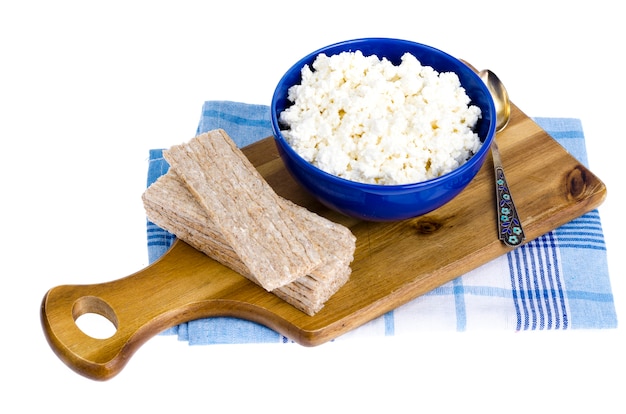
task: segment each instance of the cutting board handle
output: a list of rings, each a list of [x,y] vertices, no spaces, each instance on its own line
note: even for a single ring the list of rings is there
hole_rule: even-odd
[[[213,316],[235,316],[264,324],[278,330],[290,330],[284,320],[276,322],[277,316],[260,305],[255,305],[250,295],[239,298],[237,292],[246,291],[262,297],[270,295],[259,287],[257,291],[249,286],[250,282],[181,241],[176,241],[170,250],[152,265],[132,275],[108,283],[85,285],[65,285],[52,288],[44,296],[41,307],[41,320],[45,336],[52,349],[63,362],[78,373],[94,380],[106,380],[118,374],[140,346],[153,336],[172,326],[197,318]],[[113,335],[106,339],[93,338],[82,331],[76,323],[77,318],[87,313],[98,314],[108,319],[117,329]]]

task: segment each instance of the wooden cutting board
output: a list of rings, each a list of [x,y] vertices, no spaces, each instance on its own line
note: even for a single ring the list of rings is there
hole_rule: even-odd
[[[351,280],[337,292],[315,316],[308,316],[179,240],[158,262],[128,277],[102,284],[57,286],[48,291],[41,305],[41,320],[46,337],[53,350],[72,369],[92,379],[105,380],[119,373],[134,352],[148,339],[171,326],[201,317],[233,316],[261,323],[306,346],[316,346],[337,337],[509,251],[497,238],[494,179],[491,159],[487,159],[484,167],[466,189],[450,203],[424,216],[395,223],[361,222],[328,210],[303,191],[287,174],[271,137],[247,147],[244,151],[277,193],[324,216],[348,226],[358,238]],[[514,106],[509,127],[497,136],[508,180],[529,241],[599,206],[607,195],[605,185],[518,108]],[[117,328],[116,334],[106,339],[95,339],[83,333],[74,321],[86,312],[106,316]]]

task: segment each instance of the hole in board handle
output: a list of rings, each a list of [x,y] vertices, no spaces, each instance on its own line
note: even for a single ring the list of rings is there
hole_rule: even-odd
[[[97,339],[106,339],[111,337],[116,333],[118,325],[118,320],[112,307],[102,299],[94,296],[86,296],[78,299],[74,304],[72,310],[72,315],[76,324],[82,332],[91,337]]]

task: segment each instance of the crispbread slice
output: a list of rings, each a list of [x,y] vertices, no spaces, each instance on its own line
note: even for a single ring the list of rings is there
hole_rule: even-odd
[[[197,136],[187,143],[175,146],[164,152],[164,156],[198,201],[213,223],[262,287],[270,291],[305,276],[321,264],[322,260],[310,236],[295,223],[292,215],[286,212],[277,195],[223,130],[215,130]]]
[[[309,315],[313,315],[322,309],[325,302],[348,280],[351,273],[350,265],[355,249],[355,238],[347,227],[332,222],[285,199],[279,197],[279,201],[298,222],[301,227],[308,230],[321,255],[325,259],[323,263],[307,275],[272,291],[277,296]],[[170,169],[168,173],[162,176],[148,188],[142,197],[148,218],[156,224],[169,231],[192,246],[258,284],[258,282],[217,230],[215,230],[210,219],[174,171]]]

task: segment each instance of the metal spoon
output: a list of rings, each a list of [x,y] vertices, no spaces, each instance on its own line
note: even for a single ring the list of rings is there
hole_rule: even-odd
[[[498,232],[499,238],[507,246],[515,247],[519,245],[524,241],[525,237],[524,231],[505,176],[498,147],[495,137],[492,142],[491,148],[494,167],[496,184],[496,196],[498,216]],[[502,131],[507,125],[509,121],[511,113],[510,101],[506,88],[496,75],[489,70],[482,70],[478,74],[486,85],[492,96],[496,110],[496,133]]]

